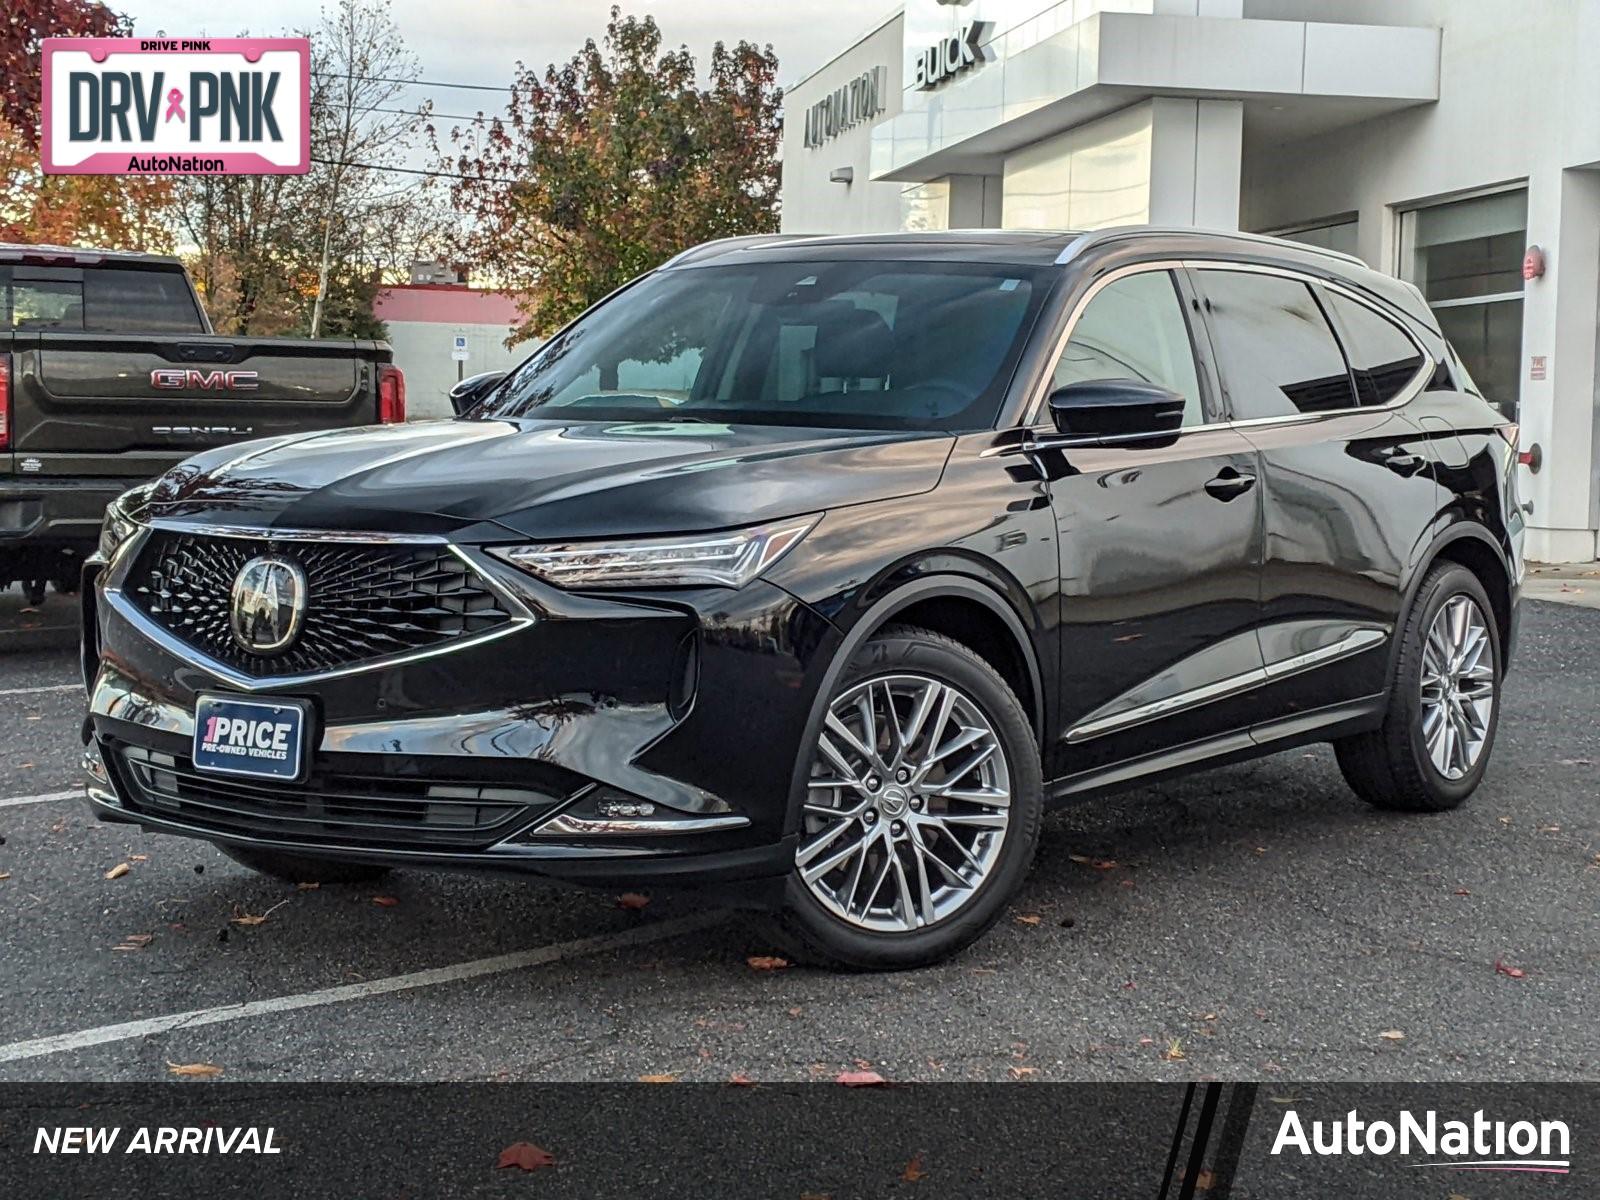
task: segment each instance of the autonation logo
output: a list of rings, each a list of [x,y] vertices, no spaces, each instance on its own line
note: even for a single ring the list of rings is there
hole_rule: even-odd
[[[1480,1109],[1467,1120],[1441,1120],[1434,1110],[1418,1115],[1409,1110],[1400,1110],[1394,1120],[1366,1120],[1353,1108],[1342,1119],[1305,1121],[1291,1108],[1285,1112],[1270,1153],[1276,1155],[1297,1151],[1304,1156],[1421,1156],[1430,1160],[1405,1164],[1418,1167],[1440,1167],[1459,1170],[1565,1174],[1570,1172],[1570,1129],[1564,1121],[1492,1120]]]

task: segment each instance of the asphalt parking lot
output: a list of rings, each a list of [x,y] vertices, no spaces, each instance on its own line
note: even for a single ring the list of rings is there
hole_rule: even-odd
[[[398,873],[376,886],[303,889],[253,876],[204,844],[95,823],[75,798],[83,698],[76,684],[74,602],[58,596],[30,614],[13,591],[0,596],[0,716],[10,741],[0,773],[0,1080],[168,1079],[174,1065],[210,1064],[227,1080],[717,1080],[802,1081],[869,1069],[891,1080],[1041,1079],[1567,1080],[1600,1077],[1600,610],[1529,601],[1493,763],[1481,792],[1456,814],[1412,819],[1370,811],[1347,792],[1326,748],[1298,751],[1093,803],[1050,817],[1032,879],[1004,921],[970,952],[939,968],[888,976],[840,976],[798,967],[754,970],[747,958],[772,952],[737,920],[659,895],[639,909],[606,895],[445,873]]]

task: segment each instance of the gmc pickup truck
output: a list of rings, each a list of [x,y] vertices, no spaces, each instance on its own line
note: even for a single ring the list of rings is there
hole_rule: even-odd
[[[31,602],[42,600],[47,584],[76,591],[80,561],[95,548],[105,507],[117,495],[203,449],[249,439],[404,420],[404,381],[386,342],[216,337],[181,262],[170,257],[0,244],[0,590],[20,581]]]

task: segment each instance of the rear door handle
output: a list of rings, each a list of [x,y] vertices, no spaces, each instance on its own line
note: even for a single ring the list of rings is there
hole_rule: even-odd
[[[1426,461],[1422,456],[1401,450],[1395,450],[1384,455],[1380,460],[1383,465],[1397,474],[1408,477],[1417,474],[1426,465]]]
[[[1227,502],[1249,491],[1256,484],[1256,476],[1239,472],[1229,466],[1203,486],[1211,496],[1221,501]]]

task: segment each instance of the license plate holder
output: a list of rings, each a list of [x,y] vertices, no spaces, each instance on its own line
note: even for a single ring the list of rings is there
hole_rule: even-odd
[[[203,694],[196,699],[192,757],[195,769],[203,773],[247,777],[282,782],[302,782],[307,770],[306,742],[311,720],[309,701],[275,697],[245,698],[234,695]]]

